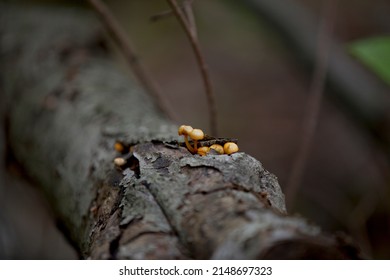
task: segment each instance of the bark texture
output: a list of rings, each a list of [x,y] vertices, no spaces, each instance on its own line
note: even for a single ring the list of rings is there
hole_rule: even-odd
[[[322,233],[319,227],[309,224],[303,218],[287,216],[285,208],[284,196],[275,176],[266,171],[259,161],[244,153],[229,155],[210,155],[203,157],[192,155],[178,143],[177,126],[169,122],[158,110],[153,102],[135,82],[124,76],[110,59],[99,24],[89,13],[80,10],[39,8],[30,9],[2,6],[0,12],[2,24],[0,43],[2,85],[7,103],[8,137],[15,156],[31,177],[39,183],[45,191],[62,222],[84,258],[103,259],[180,259],[193,258],[197,259],[308,258],[359,258],[358,250],[345,238]],[[126,155],[128,162],[124,168],[118,170],[112,162],[117,155],[113,148],[115,141],[121,141],[130,150]]]

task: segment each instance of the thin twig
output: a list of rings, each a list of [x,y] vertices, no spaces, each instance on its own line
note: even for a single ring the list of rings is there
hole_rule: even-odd
[[[153,22],[155,22],[166,18],[174,15],[174,12],[171,10],[165,10],[167,11],[163,11],[151,16],[150,19]],[[184,9],[189,7],[188,6],[188,5],[191,7],[193,0],[184,0],[181,8],[184,12],[185,13],[189,13],[190,11]],[[194,19],[193,17],[193,13],[192,15],[192,19]],[[191,23],[191,19],[187,19],[190,21]],[[192,14],[192,10],[191,8],[191,12]]]
[[[187,19],[188,26],[192,34],[195,38],[197,40],[198,40],[197,35],[197,31],[194,14],[193,13],[192,4],[193,0],[184,0],[182,4],[183,6],[184,13]]]
[[[155,83],[148,74],[144,67],[139,60],[129,38],[124,30],[120,25],[108,8],[101,0],[87,0],[93,8],[101,18],[107,29],[111,35],[118,45],[126,59],[129,65],[132,69],[135,75],[147,92],[154,98],[156,104],[162,112],[164,112],[170,119],[174,119],[173,112],[168,109],[162,94]]]
[[[317,44],[317,57],[311,85],[309,91],[309,97],[306,114],[300,149],[294,161],[285,193],[286,193],[286,204],[291,208],[293,207],[296,195],[300,187],[312,145],[314,135],[316,130],[321,106],[325,84],[329,53],[331,45],[331,32],[333,25],[331,18],[333,16],[334,0],[323,0],[323,14],[320,27]]]
[[[153,15],[150,17],[150,21],[154,22],[158,21],[162,19],[164,19],[173,15],[173,14],[172,10],[166,10],[168,11],[163,11],[157,14]]]
[[[193,33],[195,29],[191,28],[187,18],[175,0],[167,0],[176,17],[177,17],[190,41],[192,47],[195,54],[202,77],[206,93],[208,103],[210,126],[210,131],[213,136],[218,136],[217,129],[217,112],[214,94],[207,65],[204,58],[199,45],[197,38]]]

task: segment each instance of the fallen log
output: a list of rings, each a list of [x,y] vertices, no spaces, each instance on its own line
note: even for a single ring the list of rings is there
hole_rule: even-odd
[[[255,259],[339,259],[360,257],[358,249],[345,237],[326,234],[302,218],[287,215],[283,194],[275,176],[264,169],[261,163],[249,155],[241,152],[230,155],[193,155],[180,145],[176,125],[170,122],[158,109],[136,82],[123,75],[109,56],[101,27],[92,15],[82,10],[59,8],[28,8],[2,6],[0,14],[2,23],[0,36],[1,76],[7,111],[7,135],[13,154],[31,178],[41,185],[68,234],[83,258],[100,259]],[[116,142],[124,143],[127,163],[123,168],[116,167],[112,160],[119,155],[113,148]]]

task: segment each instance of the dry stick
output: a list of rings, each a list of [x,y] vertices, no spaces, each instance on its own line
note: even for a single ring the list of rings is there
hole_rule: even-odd
[[[193,33],[196,38],[197,34],[195,22],[192,8],[192,4],[193,0],[184,0],[181,8],[186,16],[188,21],[189,26],[192,28]],[[154,15],[149,18],[153,22],[159,21],[160,20],[174,15],[173,11],[171,10],[167,10]]]
[[[147,73],[143,66],[140,62],[135,52],[131,42],[123,28],[119,24],[118,22],[108,8],[102,1],[98,0],[87,0],[101,18],[106,27],[111,35],[118,45],[137,78],[145,89],[154,99],[156,104],[162,112],[163,112],[172,120],[176,119],[172,111],[168,109],[161,92],[156,84]]]
[[[323,2],[324,8],[317,43],[317,58],[311,85],[309,92],[310,96],[308,101],[306,114],[300,149],[294,161],[285,193],[286,193],[286,205],[290,208],[292,208],[294,204],[296,195],[301,184],[314,136],[318,121],[321,104],[326,79],[326,75],[330,46],[331,48],[331,36],[332,24],[331,17],[333,13],[333,0],[328,1],[324,0]]]
[[[204,58],[195,34],[196,33],[194,28],[191,28],[190,24],[179,6],[175,0],[167,0],[173,11],[175,15],[179,20],[187,35],[189,39],[197,60],[203,80],[207,98],[209,111],[210,128],[212,136],[218,136],[217,129],[217,112],[214,94],[207,65]]]
[[[173,14],[172,10],[167,10],[169,11],[164,11],[154,15],[150,17],[150,20],[153,22],[155,22],[168,17],[172,16]]]
[[[183,9],[186,16],[188,25],[193,35],[196,39],[197,41],[197,30],[194,16],[193,12],[192,5],[193,0],[184,0],[182,4],[183,5]]]

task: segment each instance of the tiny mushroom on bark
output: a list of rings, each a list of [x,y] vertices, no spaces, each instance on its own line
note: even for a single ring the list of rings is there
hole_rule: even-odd
[[[181,125],[178,130],[178,135],[183,135],[184,137],[185,143],[187,148],[191,153],[195,153],[196,152],[193,147],[192,147],[188,141],[188,136],[190,132],[194,130],[191,126],[185,125]]]
[[[229,155],[238,151],[239,149],[237,145],[238,144],[236,144],[232,142],[228,142],[224,144],[224,153]]]
[[[210,146],[210,149],[214,149],[216,151],[220,154],[223,154],[224,152],[224,150],[222,146],[218,144],[214,144]]]
[[[126,164],[127,162],[124,158],[118,157],[114,159],[114,161],[115,165],[120,166],[122,166]]]
[[[200,147],[197,151],[198,154],[202,156],[204,156],[208,154],[210,150],[210,148],[206,146],[202,146],[204,147]]]
[[[202,140],[204,138],[204,134],[202,130],[198,129],[194,129],[188,134],[194,141],[194,149],[196,153],[197,149],[197,142],[198,140]]]
[[[205,146],[206,142],[203,142],[198,149],[198,141],[205,139],[205,133],[200,129],[195,129],[188,125],[181,125],[178,130],[178,135],[183,135],[187,149],[193,154],[198,154],[203,156],[208,154],[212,148],[213,151],[215,151],[214,154],[227,154],[229,155],[238,151],[239,150],[237,144],[233,142],[226,142],[223,147],[219,144],[214,144],[209,147]],[[189,143],[188,136],[193,140],[194,146],[191,146],[190,141]],[[212,137],[207,137],[208,140],[212,139]],[[222,137],[219,141],[221,142]]]
[[[115,142],[114,147],[114,148],[117,152],[122,153],[124,152],[124,146],[123,144],[119,142]]]

